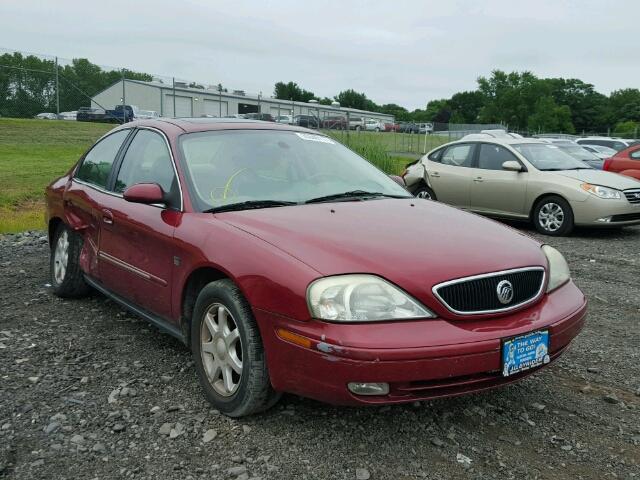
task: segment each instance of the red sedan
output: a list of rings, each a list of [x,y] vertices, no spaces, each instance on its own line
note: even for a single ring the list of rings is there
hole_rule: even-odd
[[[640,180],[640,143],[636,143],[618,152],[613,156],[605,160],[603,166],[603,170],[609,171],[632,177]]]
[[[68,173],[47,187],[47,216],[51,249],[51,277],[55,294],[72,298],[96,289],[187,344],[193,352],[197,373],[208,400],[228,416],[243,416],[272,406],[283,391],[337,404],[376,404],[406,402],[478,391],[519,380],[560,356],[584,325],[586,298],[571,280],[567,264],[559,252],[501,224],[434,202],[416,201],[404,189],[372,165],[329,137],[295,126],[231,119],[170,119],[131,122],[113,130],[98,141]]]

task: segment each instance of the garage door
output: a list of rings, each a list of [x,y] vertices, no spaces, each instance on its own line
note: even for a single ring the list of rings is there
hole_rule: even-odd
[[[174,96],[170,94],[164,96],[163,111],[163,116],[170,117],[193,117],[192,102],[192,97],[179,96],[175,95],[175,116],[174,113]]]
[[[275,118],[280,115],[291,115],[291,109],[289,108],[283,107],[277,108],[279,107],[270,107],[270,114]]]
[[[208,115],[212,115],[218,117],[225,117],[228,113],[228,103],[224,101],[221,102],[217,100],[211,100],[205,99],[203,104],[204,108],[204,113]]]

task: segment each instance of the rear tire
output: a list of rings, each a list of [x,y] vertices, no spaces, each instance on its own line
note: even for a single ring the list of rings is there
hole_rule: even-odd
[[[54,234],[50,254],[50,275],[52,288],[55,295],[65,298],[75,298],[84,296],[88,294],[90,290],[84,279],[84,275],[80,267],[80,253],[82,249],[83,241],[80,235],[61,223],[57,228]]]
[[[248,303],[232,280],[225,279],[209,283],[201,291],[196,301],[191,328],[191,345],[197,374],[208,401],[221,412],[230,417],[240,417],[264,411],[275,404],[281,395],[271,387],[263,345],[255,319]]]
[[[568,202],[560,196],[550,195],[539,200],[534,209],[532,219],[537,231],[543,234],[551,236],[565,236],[570,234],[574,226],[574,218],[572,210]]]
[[[437,199],[435,193],[432,189],[427,186],[423,184],[422,183],[414,193],[413,193],[415,197],[420,199],[437,201]]]

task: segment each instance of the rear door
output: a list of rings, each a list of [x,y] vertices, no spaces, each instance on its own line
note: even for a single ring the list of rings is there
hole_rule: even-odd
[[[130,133],[131,129],[123,129],[108,135],[100,140],[85,154],[70,183],[63,195],[63,200],[68,223],[79,229],[85,242],[81,257],[81,261],[83,268],[88,275],[95,278],[99,278],[98,259],[98,248],[101,232],[103,206],[112,196],[106,188],[112,175],[113,166],[125,141]]]
[[[501,145],[486,143],[482,143],[477,146],[477,159],[476,168],[473,168],[470,190],[470,209],[480,212],[509,216],[521,216],[526,215],[525,208],[525,200],[527,185],[528,173],[524,170],[524,166],[511,151]],[[515,161],[521,164],[523,168],[522,172],[507,171],[502,168],[502,164],[507,161]]]
[[[100,272],[103,285],[111,291],[148,311],[166,319],[171,319],[171,279],[174,263],[173,232],[181,217],[182,200],[171,153],[163,134],[153,129],[138,129],[123,156],[112,184],[113,193],[104,204],[102,231],[99,248]],[[137,183],[157,183],[167,195],[167,203],[162,205],[150,205],[128,202],[121,196],[125,189]]]
[[[469,208],[469,199],[473,157],[475,145],[471,143],[453,144],[446,148],[440,155],[427,159],[425,163],[428,180],[439,201],[452,205],[464,208]]]

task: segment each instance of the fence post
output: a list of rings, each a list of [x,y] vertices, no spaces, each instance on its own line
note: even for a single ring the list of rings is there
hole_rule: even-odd
[[[222,101],[221,96],[222,90],[222,86],[221,83],[218,87],[219,97],[219,117],[222,117]],[[228,115],[228,112],[227,113]]]
[[[350,113],[348,110],[346,113],[346,123],[347,121],[346,128],[347,146],[349,146],[350,134]]]
[[[59,92],[59,75],[58,62],[58,58],[56,55],[55,60],[55,70],[56,68],[55,76],[55,80],[56,102],[56,114],[59,115],[60,113]]]
[[[172,77],[172,81],[173,99],[173,117],[175,118],[177,117],[176,112],[176,96],[175,77]]]
[[[125,87],[125,69],[123,68],[121,72],[122,76],[122,114],[123,124],[126,123],[126,109],[125,104],[126,106]]]

